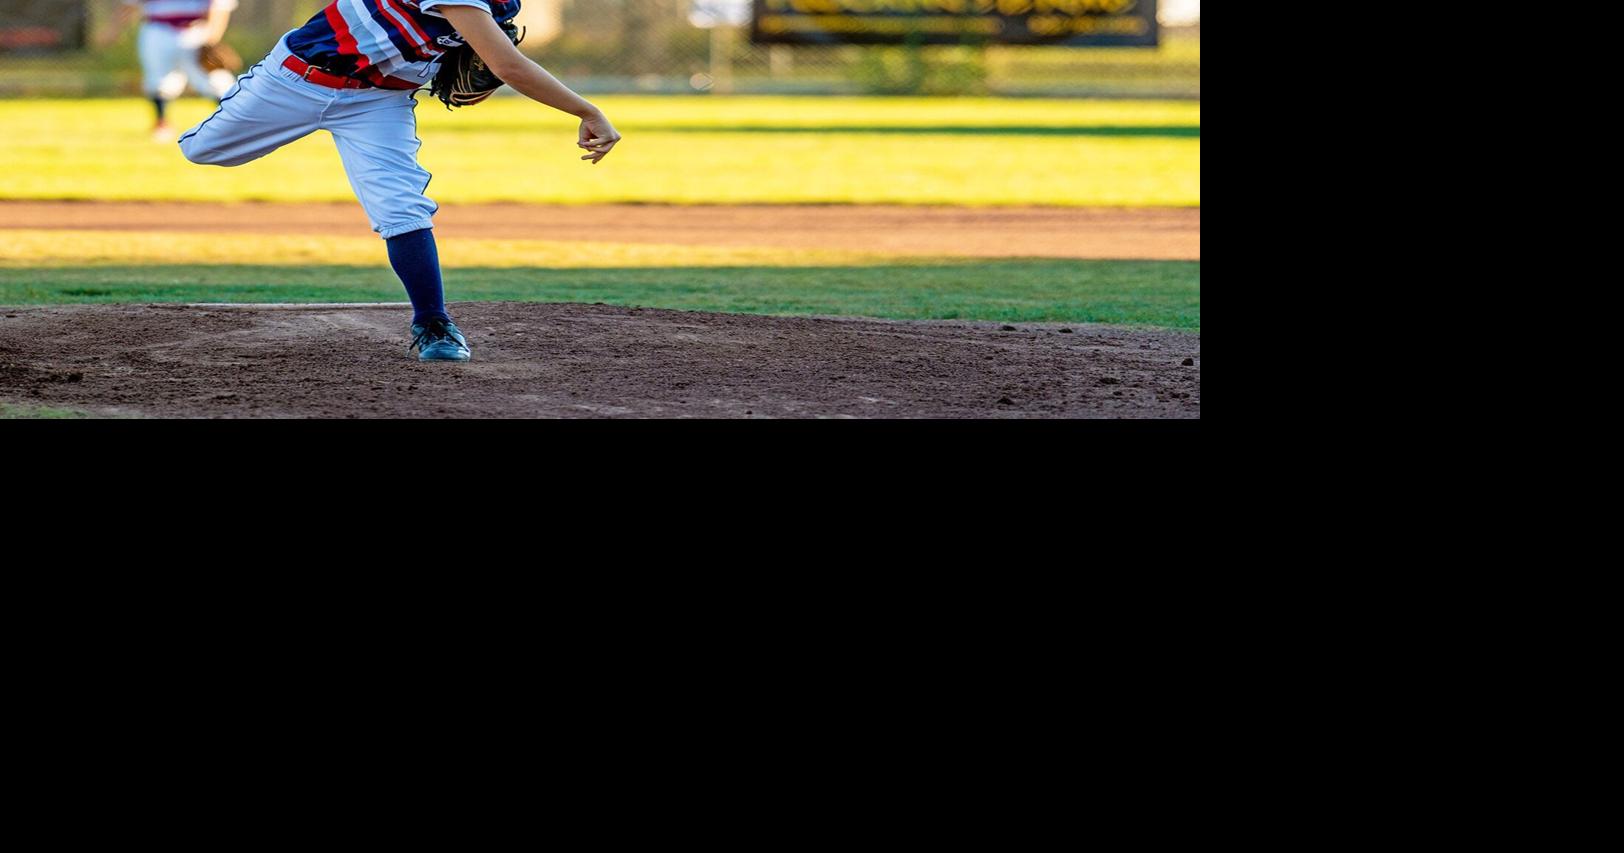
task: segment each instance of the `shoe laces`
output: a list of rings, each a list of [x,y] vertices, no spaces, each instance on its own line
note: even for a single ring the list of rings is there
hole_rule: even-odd
[[[408,347],[408,351],[415,349],[420,351],[428,346],[451,337],[447,321],[435,319],[423,324],[423,331],[416,336]]]

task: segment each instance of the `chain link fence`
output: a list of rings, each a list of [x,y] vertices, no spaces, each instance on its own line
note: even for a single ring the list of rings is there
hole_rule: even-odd
[[[717,20],[696,12],[694,0],[525,0],[521,21],[530,31],[523,50],[583,93],[893,94],[1183,98],[1200,98],[1200,0],[1163,0],[1163,44],[1157,48],[768,46],[750,44],[747,26],[699,26]],[[98,42],[112,34],[121,0],[0,0],[0,97],[117,96],[139,91],[133,33],[127,32],[103,48]],[[241,0],[227,40],[246,58],[265,54],[282,34],[302,23],[326,5],[326,0]],[[725,5],[739,0],[708,0],[706,6]]]

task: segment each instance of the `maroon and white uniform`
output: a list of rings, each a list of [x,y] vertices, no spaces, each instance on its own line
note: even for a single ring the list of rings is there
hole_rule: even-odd
[[[197,53],[205,37],[204,24],[215,5],[235,10],[238,0],[124,0],[125,5],[139,7],[144,20],[137,40],[143,73],[143,89],[149,97],[171,98],[179,94],[178,89],[188,82],[198,93],[217,99],[231,86],[231,75],[213,79],[198,65]]]

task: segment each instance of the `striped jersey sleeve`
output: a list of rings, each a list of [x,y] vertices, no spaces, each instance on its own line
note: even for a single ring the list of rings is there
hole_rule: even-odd
[[[338,74],[375,81],[378,75],[425,83],[435,75],[442,54],[465,43],[437,8],[455,5],[486,9],[499,21],[511,20],[520,10],[519,0],[336,0],[289,37],[289,48],[304,61]]]

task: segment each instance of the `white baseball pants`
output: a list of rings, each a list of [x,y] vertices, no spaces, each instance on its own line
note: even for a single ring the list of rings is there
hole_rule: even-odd
[[[289,55],[284,42],[259,64],[250,69],[225,96],[215,114],[180,137],[179,144],[187,160],[204,165],[235,166],[248,163],[321,129],[331,132],[354,191],[377,233],[386,239],[430,227],[438,206],[424,194],[432,176],[416,161],[421,142],[417,136],[415,91],[376,89],[341,90],[310,83],[281,64]]]

